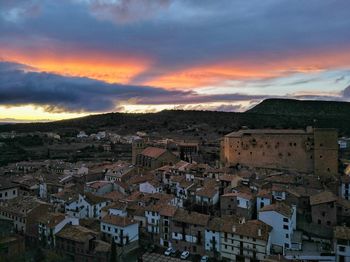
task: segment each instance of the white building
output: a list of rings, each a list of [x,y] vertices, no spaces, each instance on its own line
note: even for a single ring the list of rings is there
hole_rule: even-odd
[[[162,187],[161,183],[156,180],[150,180],[152,181],[147,181],[139,184],[139,191],[143,193],[158,193],[162,192]]]
[[[224,258],[230,261],[252,261],[261,261],[265,259],[270,253],[271,243],[271,238],[270,236],[272,228],[268,225],[260,221],[256,220],[250,220],[245,223],[237,223],[234,221],[229,221],[224,221],[220,235],[221,253],[221,258]]]
[[[87,194],[81,195],[79,193],[79,197],[77,201],[73,201],[65,206],[65,212],[70,216],[76,217],[79,218],[96,218],[101,219],[101,209],[106,206],[109,202],[109,200],[103,197],[98,196],[90,193],[85,193]]]
[[[262,190],[257,194],[256,203],[256,208],[257,212],[262,208],[265,206],[271,205],[272,203],[272,196],[270,192],[268,191]]]
[[[84,132],[86,131],[80,131],[78,135],[77,134],[77,138],[83,139],[81,138],[86,138],[89,136]]]
[[[205,250],[210,254],[214,256],[222,251],[221,250],[221,242],[220,233],[224,222],[222,218],[215,217],[211,219],[210,219],[208,223],[208,225],[205,231]]]
[[[204,205],[202,204],[209,205],[216,205],[219,201],[219,191],[217,187],[213,185],[207,185],[202,188],[198,189],[195,193],[195,201],[197,204]]]
[[[346,175],[344,177],[343,175],[340,179],[339,195],[343,198],[347,200],[350,200],[350,176]]]
[[[19,189],[18,190],[18,185],[14,184],[9,181],[5,179],[0,179],[3,181],[0,181],[0,201],[12,199],[17,197]]]
[[[84,188],[84,192],[89,192],[98,195],[103,195],[105,194],[113,191],[114,187],[112,182],[104,181],[94,181],[86,183],[85,187]]]
[[[278,201],[282,201],[286,200],[286,190],[283,186],[277,185],[273,185],[272,188],[272,195],[274,199]]]
[[[336,261],[339,262],[350,262],[350,229],[349,227],[341,226],[336,226],[334,230],[334,248],[336,255]]]
[[[113,202],[113,203],[107,206],[102,209],[102,217],[104,217],[106,215],[113,215],[125,217],[128,215],[126,208],[126,204],[121,202]]]
[[[139,229],[138,222],[134,220],[127,217],[118,216],[114,215],[106,215],[101,222],[100,229],[104,236],[108,237],[114,240],[118,244],[123,246],[138,243],[139,237]]]
[[[284,254],[286,249],[290,249],[292,246],[292,238],[293,230],[296,230],[296,206],[291,207],[287,205],[282,202],[277,202],[271,205],[265,206],[261,208],[258,214],[258,219],[269,225],[273,228],[271,234],[271,241],[272,247],[276,252],[280,252]]]
[[[152,234],[157,234],[157,236],[160,232],[160,214],[161,206],[157,205],[151,205],[146,207],[145,208],[145,214],[146,220],[147,232],[151,233]]]
[[[47,245],[51,247],[55,247],[56,243],[55,240],[55,236],[64,226],[68,224],[73,225],[79,225],[79,219],[77,218],[65,216],[64,214],[60,213],[47,213],[46,215],[39,218],[39,223],[38,227],[39,239],[41,241],[45,241]]]

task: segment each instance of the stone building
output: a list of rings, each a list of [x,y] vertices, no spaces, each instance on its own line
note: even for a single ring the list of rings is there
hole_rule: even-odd
[[[225,136],[221,143],[221,161],[227,166],[231,166],[240,165],[259,168],[265,168],[291,170],[304,173],[314,173],[320,176],[337,174],[338,170],[338,145],[337,141],[338,135],[337,130],[307,127],[307,130],[277,129],[243,129],[229,134]]]
[[[140,167],[145,169],[152,170],[156,169],[165,165],[172,165],[177,162],[178,162],[178,158],[168,150],[162,148],[152,147],[146,147],[141,153],[137,154],[136,159],[136,166]]]
[[[209,216],[195,212],[189,212],[182,209],[178,209],[175,214],[173,218],[172,237],[172,243],[174,248],[181,250],[185,250],[202,255],[206,254],[205,253],[205,232],[209,220]]]

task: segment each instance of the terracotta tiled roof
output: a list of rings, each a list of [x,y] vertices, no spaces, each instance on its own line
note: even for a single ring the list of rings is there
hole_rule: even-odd
[[[148,147],[142,151],[141,154],[152,158],[157,158],[159,157],[166,152],[166,149],[154,147]]]
[[[218,191],[218,190],[215,186],[211,185],[207,185],[209,186],[205,186],[194,193],[198,196],[200,196],[210,198],[214,196]]]
[[[173,220],[180,222],[183,222],[189,224],[197,225],[206,226],[209,220],[209,215],[207,215],[191,211],[192,212],[189,212],[183,209],[178,209],[175,214]]]
[[[57,237],[60,237],[66,239],[72,240],[78,242],[84,242],[88,241],[97,237],[98,233],[87,228],[77,225],[66,225],[63,229],[56,234]]]
[[[94,189],[98,189],[106,185],[110,184],[110,182],[106,181],[95,181],[90,183],[89,182],[86,186]]]
[[[46,213],[38,219],[38,222],[44,224],[49,228],[55,227],[58,224],[65,219],[65,215],[61,213]]]
[[[262,208],[261,208],[259,212],[275,211],[276,212],[281,214],[286,217],[290,218],[293,212],[292,208],[286,204],[282,202],[277,202],[274,204],[265,206]]]
[[[310,197],[310,204],[312,205],[316,205],[326,203],[333,202],[337,200],[337,198],[332,192],[328,191],[324,191],[322,192],[317,194]]]
[[[222,232],[233,233],[239,235],[245,236],[262,240],[267,241],[270,233],[272,229],[272,227],[259,220],[250,220],[244,223],[237,223],[236,221],[232,220],[225,220],[227,219],[223,220]]]
[[[261,190],[257,193],[257,197],[261,197],[265,198],[272,199],[272,194],[271,190]]]
[[[125,227],[133,224],[137,224],[138,222],[134,220],[127,217],[118,216],[114,215],[107,215],[102,218],[102,222],[105,223],[118,226],[121,227]]]
[[[94,205],[100,203],[108,201],[108,199],[104,197],[100,196],[99,196],[88,192],[84,194],[85,198],[85,200],[89,203]]]
[[[224,197],[240,197],[245,199],[252,200],[254,198],[252,194],[241,192],[234,192],[230,193],[227,193],[221,196]]]
[[[160,210],[160,215],[162,216],[173,217],[175,215],[177,208],[173,206],[169,205],[163,205]]]
[[[114,191],[107,193],[102,196],[113,201],[117,201],[124,198],[125,196],[121,193],[117,191]]]

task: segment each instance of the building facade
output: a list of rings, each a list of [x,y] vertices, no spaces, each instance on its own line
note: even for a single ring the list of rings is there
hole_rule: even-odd
[[[290,170],[307,173],[314,173],[321,176],[326,175],[337,174],[338,170],[338,134],[336,129],[325,129],[308,127],[306,130],[293,130],[285,129],[281,130],[271,129],[245,129],[226,135],[221,143],[221,152],[222,162],[227,166],[243,165],[253,167]]]

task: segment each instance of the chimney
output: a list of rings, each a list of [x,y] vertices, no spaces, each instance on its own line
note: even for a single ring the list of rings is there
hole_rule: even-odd
[[[261,237],[262,236],[262,232],[260,227],[258,230],[258,236]]]
[[[245,222],[245,217],[241,217],[239,221],[240,224],[245,224],[246,220]]]
[[[235,233],[236,231],[236,226],[234,224],[232,227],[232,232]]]

